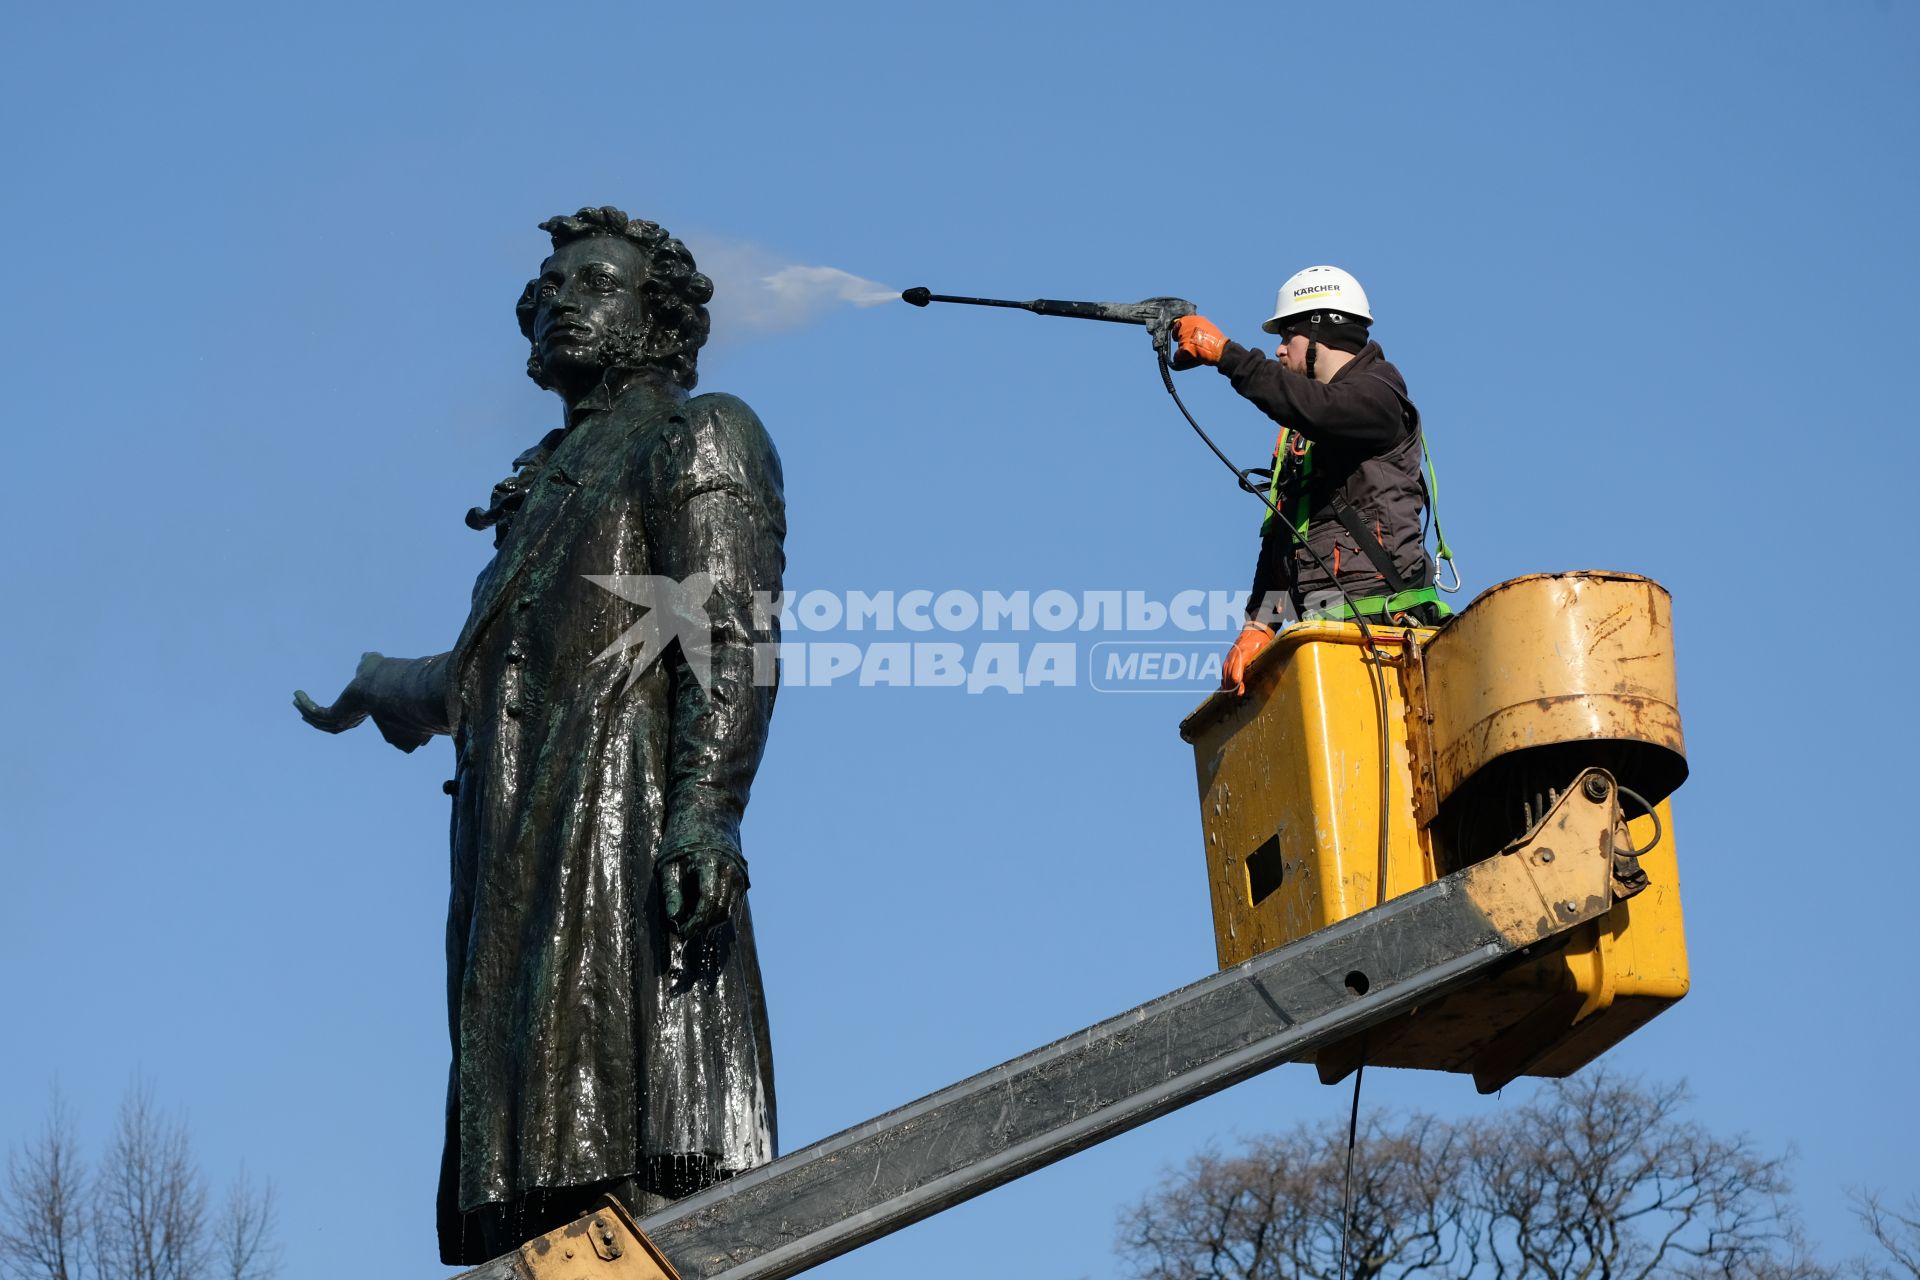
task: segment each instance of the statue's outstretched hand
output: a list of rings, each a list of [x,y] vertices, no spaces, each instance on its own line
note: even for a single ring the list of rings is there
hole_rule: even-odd
[[[660,866],[665,912],[677,932],[684,938],[692,939],[728,919],[735,904],[748,886],[743,863],[737,856],[717,849],[699,848]]]
[[[368,652],[362,656],[353,679],[331,705],[323,706],[314,702],[304,690],[295,690],[294,705],[307,724],[329,733],[339,733],[354,727],[366,719],[373,707],[368,688],[373,670],[385,659],[378,652]]]

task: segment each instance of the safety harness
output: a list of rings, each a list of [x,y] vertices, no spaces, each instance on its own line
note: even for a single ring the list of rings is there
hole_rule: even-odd
[[[1359,613],[1367,616],[1382,615],[1390,618],[1425,604],[1433,606],[1436,622],[1452,616],[1452,610],[1440,596],[1438,584],[1410,588],[1376,534],[1366,524],[1338,489],[1328,498],[1328,507],[1386,584],[1388,592],[1342,602],[1312,611],[1311,617],[1344,621]],[[1312,442],[1284,426],[1277,437],[1267,494],[1271,509],[1260,526],[1263,539],[1267,535],[1277,512],[1282,510],[1283,490],[1292,489],[1294,498],[1287,516],[1301,545],[1305,545],[1311,518],[1307,496],[1307,480],[1313,464]],[[1420,478],[1426,509],[1430,516],[1437,542],[1437,558],[1453,568],[1457,586],[1460,576],[1441,528],[1437,508],[1437,479],[1423,433],[1420,442],[1424,466]]]

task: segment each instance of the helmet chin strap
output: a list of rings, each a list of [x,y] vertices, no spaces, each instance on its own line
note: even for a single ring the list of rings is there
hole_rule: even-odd
[[[1314,378],[1316,369],[1318,342],[1310,336],[1305,361],[1305,374],[1310,379]]]

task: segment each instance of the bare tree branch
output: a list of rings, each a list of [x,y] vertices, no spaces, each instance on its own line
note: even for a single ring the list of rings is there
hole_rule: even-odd
[[[112,1232],[91,1232],[91,1265],[97,1280],[203,1280],[210,1257],[204,1183],[193,1159],[184,1122],[159,1114],[147,1084],[137,1082],[128,1089],[95,1178],[95,1201],[114,1226]]]
[[[137,1080],[127,1091],[102,1156],[90,1173],[80,1156],[70,1109],[57,1089],[52,1095],[43,1129],[32,1141],[7,1153],[5,1185],[0,1185],[0,1280],[276,1280],[281,1263],[273,1185],[240,1170],[217,1217],[210,1214],[204,1179],[193,1157],[186,1124],[157,1111],[149,1086]]]
[[[276,1197],[273,1184],[254,1180],[243,1167],[231,1186],[217,1227],[215,1247],[216,1280],[274,1280],[280,1270],[280,1248],[277,1242]]]
[[[1816,1261],[1799,1233],[1783,1156],[1764,1155],[1745,1137],[1717,1137],[1685,1116],[1686,1091],[1680,1084],[1651,1087],[1601,1071],[1546,1087],[1531,1102],[1486,1119],[1457,1124],[1416,1113],[1396,1122],[1370,1117],[1357,1153],[1351,1224],[1351,1280],[1798,1280],[1833,1280],[1841,1273]],[[1345,1130],[1332,1123],[1253,1140],[1241,1156],[1202,1153],[1122,1217],[1117,1248],[1138,1280],[1334,1280],[1342,1274],[1340,1248]],[[1877,1208],[1884,1232],[1920,1255],[1920,1231],[1899,1237],[1901,1217]]]
[[[1345,1158],[1344,1127],[1330,1124],[1254,1140],[1247,1154],[1233,1158],[1203,1152],[1122,1220],[1119,1246],[1145,1280],[1335,1280],[1341,1273],[1341,1179]],[[1447,1189],[1456,1180],[1464,1151],[1448,1125],[1423,1116],[1407,1131],[1387,1132],[1378,1117],[1369,1120],[1359,1142],[1350,1242],[1352,1280],[1455,1275],[1466,1240],[1450,1217],[1454,1210]]]
[[[1911,1196],[1900,1211],[1889,1208],[1879,1192],[1864,1192],[1856,1190],[1849,1194],[1856,1216],[1901,1274],[1920,1280],[1920,1195]]]
[[[12,1280],[80,1280],[80,1215],[87,1192],[87,1175],[77,1147],[70,1109],[57,1087],[51,1097],[41,1132],[25,1148],[8,1153],[5,1189],[0,1191],[0,1275]]]

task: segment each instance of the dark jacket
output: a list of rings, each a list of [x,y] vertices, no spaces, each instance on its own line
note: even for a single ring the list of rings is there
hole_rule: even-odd
[[[1406,588],[1426,587],[1435,579],[1424,538],[1425,491],[1421,475],[1422,452],[1418,412],[1407,397],[1403,377],[1371,341],[1325,384],[1290,371],[1262,353],[1229,341],[1217,367],[1240,393],[1278,423],[1311,443],[1311,464],[1303,470],[1299,456],[1274,459],[1282,475],[1278,503],[1284,518],[1271,521],[1263,538],[1247,614],[1272,623],[1272,611],[1262,612],[1263,601],[1290,598],[1296,612],[1333,587],[1329,574],[1354,598],[1386,594],[1387,582],[1371,558],[1335,516],[1334,498],[1343,499],[1388,553]],[[1322,569],[1287,529],[1303,501],[1308,518],[1307,543],[1326,565]]]

